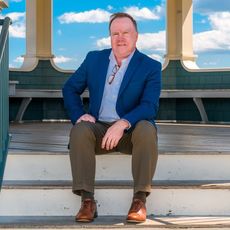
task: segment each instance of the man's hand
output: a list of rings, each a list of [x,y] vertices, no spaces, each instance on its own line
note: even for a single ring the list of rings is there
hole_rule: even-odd
[[[107,131],[105,135],[102,140],[102,143],[101,148],[103,149],[110,150],[117,146],[117,145],[119,141],[123,135],[124,134],[124,130],[129,127],[129,125],[127,121],[123,120],[119,120],[113,124]]]
[[[95,123],[96,119],[91,115],[89,114],[85,114],[83,115],[75,122],[78,123],[82,121],[88,121],[94,123]]]

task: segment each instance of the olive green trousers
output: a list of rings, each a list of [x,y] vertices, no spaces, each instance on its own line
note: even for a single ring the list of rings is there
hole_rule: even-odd
[[[82,190],[94,193],[95,172],[96,162],[95,154],[105,154],[116,151],[126,154],[130,154],[132,158],[132,170],[134,189],[134,193],[141,191],[146,192],[147,196],[151,191],[151,185],[157,162],[158,155],[157,138],[157,132],[155,126],[151,123],[145,120],[141,120],[135,126],[135,127],[124,133],[117,146],[117,147],[109,151],[101,148],[102,139],[108,129],[113,123],[98,122],[94,123],[84,121],[76,124],[72,128],[70,134],[70,158],[73,181],[73,193],[80,195]]]

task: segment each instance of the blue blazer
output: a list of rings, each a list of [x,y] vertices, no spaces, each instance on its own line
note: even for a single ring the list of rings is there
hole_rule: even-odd
[[[116,111],[120,117],[129,121],[132,126],[141,120],[147,120],[153,123],[156,116],[159,104],[159,99],[161,87],[161,66],[160,62],[156,61],[136,50],[129,64],[120,87],[116,105]],[[111,49],[106,49],[101,51],[95,51],[89,52],[81,65],[72,76],[68,79],[63,88],[64,105],[68,112],[72,123],[75,124],[78,118],[84,114],[85,114],[80,96],[87,87],[89,91],[89,109],[88,113],[98,119],[103,93],[109,62],[109,56],[111,52]]]

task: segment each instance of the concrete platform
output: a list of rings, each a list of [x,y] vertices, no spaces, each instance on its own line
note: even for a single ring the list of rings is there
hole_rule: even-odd
[[[0,218],[0,229],[5,229],[20,228],[20,230],[25,229],[29,230],[30,229],[92,229],[90,230],[97,229],[143,229],[147,230],[154,229],[161,229],[159,230],[168,229],[200,229],[204,230],[209,229],[230,229],[230,217],[223,217],[215,216],[211,217],[205,216],[198,216],[194,217],[188,216],[171,217],[149,216],[145,223],[137,224],[130,224],[125,221],[126,216],[105,216],[96,218],[94,222],[86,224],[76,223],[74,220],[74,216],[70,216],[42,217],[43,216],[33,217],[28,216],[26,217],[16,217],[10,216],[6,217],[2,216]]]

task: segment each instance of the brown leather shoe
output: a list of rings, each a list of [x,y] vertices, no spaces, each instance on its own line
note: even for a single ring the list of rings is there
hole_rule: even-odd
[[[86,199],[82,201],[80,210],[79,211],[75,218],[76,221],[79,222],[90,222],[94,220],[97,216],[97,209],[96,202],[94,200],[90,199]]]
[[[140,223],[146,221],[146,210],[145,203],[139,199],[134,198],[129,211],[128,213],[127,220],[126,218],[127,222],[137,223]]]

